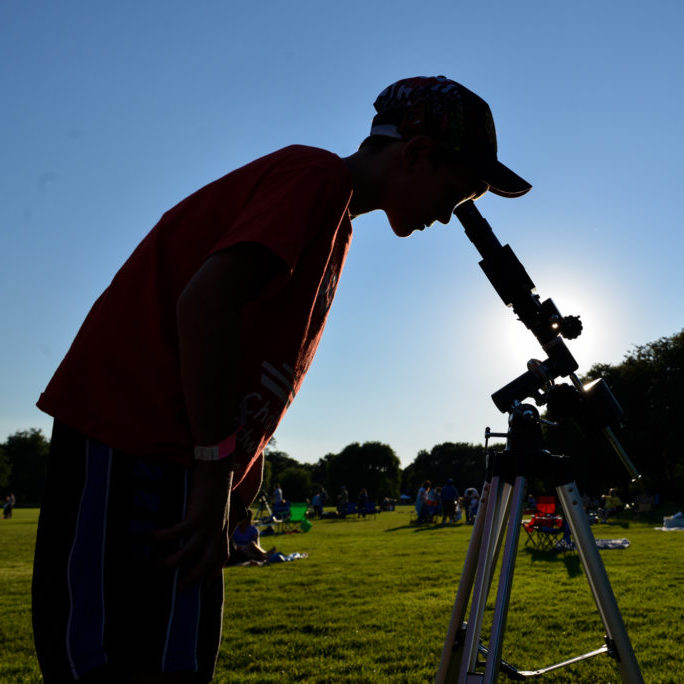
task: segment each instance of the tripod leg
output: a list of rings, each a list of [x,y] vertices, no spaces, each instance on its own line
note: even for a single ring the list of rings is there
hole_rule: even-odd
[[[476,667],[483,617],[496,561],[501,544],[503,526],[510,501],[511,486],[496,475],[492,480],[485,513],[484,527],[469,617],[463,645],[463,652],[459,668],[458,682],[466,682],[468,672],[472,672]],[[478,511],[478,518],[483,512]]]
[[[507,530],[494,614],[488,649],[487,661],[484,676],[484,682],[494,682],[498,674],[502,654],[503,640],[515,566],[515,560],[518,547],[524,499],[527,487],[526,477],[518,476],[515,481],[511,499]]]
[[[458,669],[459,659],[453,657],[457,636],[462,627],[477,567],[486,515],[478,515],[475,520],[475,524],[470,540],[462,573],[458,586],[457,594],[441,656],[439,668],[435,680],[436,684],[443,684],[448,681],[452,681]],[[488,505],[491,482],[487,480],[483,485],[480,503],[483,512]]]
[[[604,566],[597,548],[576,484],[572,482],[555,488],[564,510],[582,562],[596,604],[610,642],[616,654],[616,658],[623,681],[636,684],[643,684],[643,679]]]
[[[483,486],[479,512],[476,518],[459,584],[456,598],[436,677],[436,684],[455,681],[459,670],[463,649],[463,628],[466,611],[479,565],[484,564],[483,576],[488,579],[485,591],[488,593],[491,580],[491,568],[496,562],[501,541],[505,510],[507,505],[507,494],[511,487],[505,482],[501,488],[498,505],[497,498],[491,496],[492,481],[486,481]],[[483,535],[486,525],[492,536],[486,545],[490,550],[489,554],[483,550]],[[495,508],[491,523],[487,523],[487,511],[490,501],[494,502]]]

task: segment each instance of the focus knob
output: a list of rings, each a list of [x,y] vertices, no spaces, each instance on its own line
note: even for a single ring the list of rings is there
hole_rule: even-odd
[[[579,316],[567,316],[562,319],[561,330],[562,336],[567,339],[575,339],[580,336],[583,328],[582,323]]]

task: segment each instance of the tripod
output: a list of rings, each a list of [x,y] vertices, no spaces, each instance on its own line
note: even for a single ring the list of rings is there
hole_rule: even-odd
[[[553,456],[544,448],[538,412],[534,406],[518,403],[510,414],[508,434],[503,435],[487,431],[486,438],[506,436],[508,445],[504,451],[488,455],[488,471],[447,634],[436,679],[437,684],[448,682],[494,682],[500,669],[511,678],[520,680],[543,675],[554,670],[605,653],[616,660],[623,682],[643,682],[635,656],[586,516],[576,484],[570,479],[568,459]],[[509,604],[528,476],[544,472],[554,484],[566,516],[597,607],[607,635],[605,644],[596,650],[542,669],[521,672],[501,659],[504,633]],[[507,532],[489,643],[486,649],[480,642],[485,605],[503,540],[504,526]],[[478,672],[480,654],[486,656],[483,673]],[[469,620],[464,622],[467,605],[472,593]]]
[[[258,499],[259,506],[257,510],[256,519],[259,521],[273,521],[274,516],[268,502],[266,495],[260,492]]]
[[[534,405],[520,403],[531,396],[537,405],[552,404],[561,416],[601,430],[635,480],[640,477],[609,426],[622,417],[622,410],[603,379],[584,387],[575,373],[578,366],[560,336],[573,339],[582,332],[581,322],[577,316],[563,317],[550,299],[541,302],[527,273],[509,246],[502,246],[486,221],[469,200],[454,211],[464,227],[467,235],[483,257],[480,265],[501,298],[535,336],[548,356],[544,361],[530,360],[526,372],[491,396],[500,412],[509,414],[509,430],[504,434],[486,432],[486,437],[506,437],[506,449],[497,453],[488,452],[487,474],[436,678],[436,684],[494,682],[500,670],[513,679],[519,680],[542,675],[559,668],[605,653],[614,658],[624,682],[641,683],[643,679],[569,467],[569,458],[552,456],[545,448],[541,427],[542,420]],[[501,658],[528,477],[532,474],[544,475],[554,486],[563,508],[606,633],[606,643],[599,649],[542,669],[521,672]],[[488,648],[480,640],[486,603],[502,544],[503,556]],[[555,385],[557,377],[569,377],[573,385]],[[480,671],[479,655],[485,656],[484,672]],[[470,617],[465,621],[466,611],[470,601]]]

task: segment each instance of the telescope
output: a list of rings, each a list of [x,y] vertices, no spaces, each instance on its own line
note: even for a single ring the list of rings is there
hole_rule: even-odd
[[[557,414],[565,415],[572,414],[580,423],[600,430],[610,443],[634,482],[641,477],[617,438],[612,427],[622,421],[625,412],[602,377],[584,386],[575,372],[579,367],[563,339],[576,339],[583,332],[580,316],[563,316],[551,299],[541,300],[531,279],[509,245],[502,246],[489,224],[470,200],[456,207],[454,213],[462,224],[468,237],[482,257],[479,265],[505,304],[513,309],[518,318],[533,334],[548,357],[543,360],[532,359],[527,363],[528,370],[493,394],[492,399],[497,408],[505,414],[518,402],[531,397],[539,407],[546,404]],[[570,379],[572,386],[566,384],[556,385],[555,380],[561,377]]]
[[[598,428],[608,439],[634,482],[640,476],[610,427],[622,420],[623,410],[602,377],[584,386],[576,373],[579,366],[563,340],[577,338],[583,330],[579,316],[563,316],[551,299],[541,300],[532,281],[509,245],[502,245],[471,200],[453,210],[482,258],[479,265],[504,303],[508,305],[539,342],[547,358],[529,360],[525,372],[491,395],[499,411],[508,414],[508,432],[497,434],[485,429],[486,477],[436,678],[436,684],[480,682],[494,684],[500,671],[516,681],[536,677],[605,653],[614,660],[624,683],[643,684],[641,673],[576,485],[571,474],[571,458],[551,454],[545,447],[541,426],[558,424],[541,418],[537,406],[547,406],[554,417],[574,419],[583,428]],[[551,666],[522,671],[501,658],[528,479],[540,469],[555,489],[564,513],[567,547],[577,550],[606,634],[602,647]],[[489,641],[485,647],[481,635],[487,600],[502,546],[503,552]],[[506,438],[504,451],[489,452],[489,437]],[[557,383],[558,378],[569,378],[570,383]],[[530,398],[535,404],[523,403]]]

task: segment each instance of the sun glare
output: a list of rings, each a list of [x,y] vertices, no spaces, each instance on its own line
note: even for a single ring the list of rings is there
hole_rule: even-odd
[[[595,363],[614,360],[615,353],[611,348],[615,339],[613,332],[611,320],[615,318],[615,312],[611,310],[610,304],[596,296],[591,288],[582,285],[562,283],[556,278],[553,290],[558,294],[551,297],[562,316],[579,316],[583,327],[582,333],[577,339],[565,339],[567,346],[579,365],[578,375],[584,374]],[[515,315],[512,309],[487,307],[487,313],[482,316],[481,323],[486,330],[490,331],[488,338],[488,355],[496,359],[495,365],[503,372],[510,373],[510,380],[525,371],[527,362],[531,359],[546,359],[545,352],[534,336]],[[542,301],[547,298],[542,295]]]

